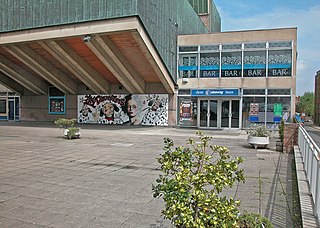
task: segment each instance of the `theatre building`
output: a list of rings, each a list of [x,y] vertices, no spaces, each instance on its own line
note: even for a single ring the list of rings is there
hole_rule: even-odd
[[[288,119],[295,112],[294,101],[296,85],[296,50],[297,32],[295,28],[229,32],[221,32],[221,18],[212,0],[164,0],[158,1],[150,0],[60,1],[0,1],[0,83],[13,92],[0,91],[0,120],[41,121],[53,121],[60,117],[77,118],[79,123],[106,124],[158,125],[205,128],[246,128],[251,123],[259,123],[274,126],[283,118]]]

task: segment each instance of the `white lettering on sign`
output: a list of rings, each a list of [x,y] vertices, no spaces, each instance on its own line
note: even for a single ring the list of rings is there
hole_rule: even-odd
[[[289,75],[289,71],[286,69],[276,69],[272,70],[272,75],[275,76],[288,76]]]
[[[238,71],[234,70],[232,71],[224,71],[224,75],[227,77],[231,77],[229,76],[234,77],[238,77]]]
[[[217,72],[215,71],[203,71],[203,77],[218,77]]]
[[[262,76],[262,70],[248,70],[248,76]]]
[[[218,94],[223,95],[223,91],[211,91],[211,94]]]
[[[225,94],[229,94],[230,96],[230,94],[234,94],[234,91],[225,91]]]

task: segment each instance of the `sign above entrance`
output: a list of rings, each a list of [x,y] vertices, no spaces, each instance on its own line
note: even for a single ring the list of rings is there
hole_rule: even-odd
[[[197,89],[195,90],[191,90],[191,96],[216,96],[239,96],[240,94],[239,89]]]

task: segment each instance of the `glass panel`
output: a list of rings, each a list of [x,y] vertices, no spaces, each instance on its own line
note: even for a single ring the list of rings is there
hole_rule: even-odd
[[[244,89],[243,91],[243,95],[265,95],[265,89]]]
[[[179,114],[179,118],[178,116],[180,126],[197,126],[197,98],[193,98],[181,97],[179,99],[179,109],[180,107]]]
[[[281,41],[277,42],[270,42],[269,44],[269,48],[280,47],[292,47],[292,42],[290,41]]]
[[[180,78],[195,78],[197,74],[196,75],[197,69],[197,56],[195,55],[180,55],[179,60],[179,67],[178,67]]]
[[[201,51],[205,51],[207,50],[210,51],[208,50],[213,51],[211,50],[215,51],[219,51],[219,45],[212,45],[210,46],[201,46],[200,49]]]
[[[245,52],[244,53],[244,61],[243,59],[244,65],[244,77],[262,77],[266,76],[266,51],[247,51]]]
[[[271,50],[269,51],[268,62],[268,76],[291,76],[292,60],[292,50]]]
[[[248,128],[252,122],[253,123],[264,124],[265,122],[265,97],[243,97],[243,101],[242,120],[243,126],[244,128]]]
[[[208,117],[207,119],[208,111],[208,101],[206,100],[200,100],[200,127],[207,127],[208,125],[207,121]]]
[[[266,43],[245,43],[244,46],[245,49],[250,49],[248,48],[253,49],[258,48],[256,49],[261,48],[266,48]]]
[[[221,59],[221,63],[222,77],[241,77],[242,60],[242,56],[241,52],[223,52],[222,55]]]
[[[8,116],[9,120],[14,120],[14,101],[9,101],[9,118]]]
[[[219,77],[220,61],[220,53],[206,53],[200,55],[200,77],[208,78],[215,77]]]
[[[290,114],[291,106],[291,98],[289,97],[268,97],[267,104],[267,122],[270,123],[275,123],[280,122],[282,118],[286,121],[288,121],[290,120],[291,112]]]
[[[17,96],[15,99],[15,109],[16,107],[15,112],[15,120],[19,120],[19,99]]]
[[[190,90],[188,89],[184,89],[186,90],[178,90],[178,95],[190,95]]]
[[[232,109],[231,126],[233,128],[239,128],[239,105],[240,101],[238,100],[232,100]]]
[[[217,100],[210,100],[210,121],[209,126],[212,127],[217,127]]]
[[[221,108],[221,127],[225,128],[227,127],[228,129],[229,125],[229,100],[225,101],[222,101]]]
[[[190,47],[179,47],[179,52],[194,52],[198,51],[198,46],[194,46]]]
[[[222,46],[222,50],[230,50],[241,49],[242,45],[243,44],[223,44]]]
[[[5,99],[1,99],[0,102],[0,113],[2,114],[6,114],[7,110],[6,112],[6,106],[7,100]]]
[[[268,95],[291,95],[291,89],[268,89]]]

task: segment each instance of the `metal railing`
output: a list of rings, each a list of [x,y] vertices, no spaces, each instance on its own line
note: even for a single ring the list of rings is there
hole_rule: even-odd
[[[320,221],[320,149],[313,140],[304,128],[300,124],[298,134],[298,145],[301,152],[304,168],[309,186],[309,192],[312,198],[314,209],[313,207],[314,216]]]

